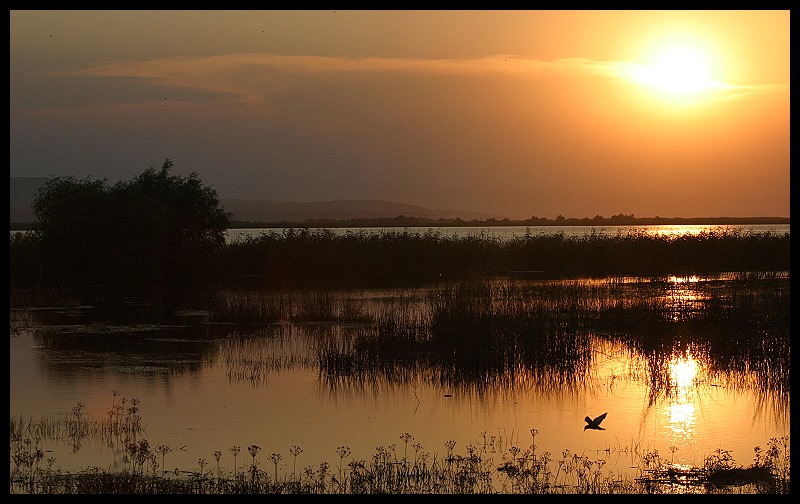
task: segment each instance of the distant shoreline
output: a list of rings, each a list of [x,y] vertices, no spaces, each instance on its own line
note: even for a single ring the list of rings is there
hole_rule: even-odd
[[[503,219],[469,220],[459,219],[435,219],[416,217],[399,216],[390,218],[330,219],[309,219],[302,221],[281,221],[273,222],[232,220],[230,229],[257,228],[310,228],[379,227],[488,227],[511,226],[620,226],[653,225],[727,225],[790,224],[790,217],[701,217],[683,218],[649,217],[637,218],[630,216],[616,216],[609,218],[535,218],[520,220]],[[33,223],[10,223],[10,231],[33,229]]]
[[[520,220],[502,219],[473,220],[453,219],[434,219],[400,216],[392,218],[371,218],[338,220],[312,219],[301,221],[256,222],[233,220],[230,228],[284,228],[303,227],[326,228],[359,227],[487,227],[514,226],[611,226],[662,225],[729,225],[790,224],[790,218],[782,217],[718,217],[670,218],[656,217],[634,218],[629,216],[605,218],[559,218],[555,219],[537,218]]]

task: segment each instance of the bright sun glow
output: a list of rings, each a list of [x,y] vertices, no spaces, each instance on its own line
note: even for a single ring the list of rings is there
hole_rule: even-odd
[[[662,52],[652,64],[639,66],[634,71],[634,78],[637,82],[658,88],[671,93],[679,94],[694,93],[713,86],[707,62],[702,55],[692,49],[684,47],[671,47]]]
[[[725,89],[726,85],[714,78],[712,70],[712,60],[699,44],[681,43],[672,42],[661,45],[659,49],[650,53],[643,62],[633,64],[628,67],[627,77],[632,81],[659,92],[665,97],[680,100],[704,96],[710,92]]]

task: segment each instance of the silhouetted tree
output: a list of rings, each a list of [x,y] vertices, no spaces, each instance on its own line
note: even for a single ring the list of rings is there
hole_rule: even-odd
[[[62,177],[49,180],[38,190],[33,206],[35,216],[34,235],[42,247],[36,259],[41,262],[39,282],[46,285],[79,288],[84,292],[94,289],[100,296],[113,298],[134,297],[173,303],[188,291],[197,287],[197,282],[207,270],[211,255],[225,245],[225,230],[229,227],[231,216],[222,210],[215,190],[203,186],[196,172],[186,177],[169,174],[174,164],[168,158],[158,170],[152,167],[128,182],[120,181],[110,188],[104,180],[78,180],[73,177]]]

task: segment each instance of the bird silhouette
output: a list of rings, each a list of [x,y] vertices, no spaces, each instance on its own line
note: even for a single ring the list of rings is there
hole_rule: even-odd
[[[592,420],[589,416],[584,417],[587,424],[584,428],[584,432],[587,429],[602,430],[606,430],[598,425],[606,418],[607,412],[599,416]]]

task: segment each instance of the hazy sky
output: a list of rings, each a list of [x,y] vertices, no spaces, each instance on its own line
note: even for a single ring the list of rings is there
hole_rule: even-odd
[[[10,11],[10,175],[127,180],[170,157],[176,174],[196,173],[222,197],[301,201],[381,199],[435,208],[477,211],[513,218],[631,214],[638,216],[789,216],[790,196],[790,15],[787,11]]]

